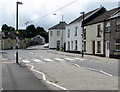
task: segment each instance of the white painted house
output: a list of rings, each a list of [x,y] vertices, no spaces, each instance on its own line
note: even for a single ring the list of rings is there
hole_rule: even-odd
[[[65,26],[67,25],[66,22],[63,21],[58,24],[50,28],[49,29],[49,48],[52,49],[56,49],[57,47],[62,48],[64,48],[65,38]]]
[[[81,16],[79,17],[67,25],[66,28],[65,35],[66,33],[65,37],[66,51],[71,52],[79,52],[80,53],[81,52],[83,48],[82,47],[82,43],[83,45],[82,40],[83,40],[82,36],[83,32],[82,34],[83,29],[82,31],[82,26],[83,16]],[[87,23],[91,21],[92,19],[97,17],[98,15],[99,17],[98,13],[101,14],[105,12],[105,8],[101,7],[99,8],[98,8],[85,14],[84,17],[84,23]]]

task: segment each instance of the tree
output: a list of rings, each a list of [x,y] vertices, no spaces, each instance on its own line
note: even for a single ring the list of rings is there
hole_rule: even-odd
[[[43,27],[37,27],[36,30],[38,34],[39,35],[40,35],[45,38],[45,42],[48,43],[48,32],[45,31]]]
[[[10,27],[8,25],[4,24],[3,23],[1,30],[2,28],[3,33],[5,31],[10,31]]]
[[[37,35],[37,33],[34,25],[31,25],[26,28],[27,37],[30,38],[31,38]]]

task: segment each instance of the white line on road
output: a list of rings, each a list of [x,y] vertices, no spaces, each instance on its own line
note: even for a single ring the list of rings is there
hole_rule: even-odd
[[[89,68],[83,67],[85,68],[89,70],[90,70],[102,73],[103,74],[113,77],[114,76],[101,70],[93,69],[94,68]]]
[[[63,59],[57,58],[53,58],[56,60],[61,61],[65,61]]]
[[[34,66],[29,64],[27,64],[25,65],[31,66],[31,70],[38,73],[42,74],[43,78],[44,81],[50,84],[63,90],[67,90],[67,89],[63,87],[58,85],[46,80],[45,74],[44,73],[34,69]]]
[[[64,58],[64,59],[72,61],[73,60],[75,59],[68,58]]]
[[[26,60],[21,60],[25,63],[30,63],[32,61]]]
[[[54,60],[48,59],[44,59],[43,60],[48,61],[52,61]]]
[[[114,76],[101,70],[100,71],[100,72],[109,76],[113,77]]]
[[[80,65],[76,64],[74,64],[75,66],[80,67]]]
[[[83,61],[87,59],[78,58],[75,58],[75,59]]]
[[[38,62],[43,62],[41,60],[37,59],[33,59],[33,61]]]

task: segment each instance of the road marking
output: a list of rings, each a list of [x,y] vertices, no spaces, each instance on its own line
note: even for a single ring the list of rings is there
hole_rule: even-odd
[[[75,66],[80,67],[80,65],[76,64],[74,64]]]
[[[73,60],[75,59],[68,58],[64,58],[64,59],[72,61]]]
[[[61,61],[65,61],[63,59],[57,58],[53,58],[56,60]]]
[[[38,62],[43,62],[41,60],[37,59],[33,59],[33,61]]]
[[[114,75],[112,75],[101,70],[100,71],[100,72],[107,75],[112,77]]]
[[[87,59],[78,58],[75,58],[75,59],[83,61]]]
[[[21,60],[25,63],[30,63],[32,61],[26,60]]]
[[[48,59],[44,59],[43,60],[48,61],[52,61],[54,60]]]
[[[44,73],[34,69],[34,66],[29,64],[27,64],[25,65],[31,66],[31,71],[38,72],[36,73],[42,74],[43,78],[44,81],[50,84],[63,90],[67,90],[67,89],[63,87],[53,83],[47,80]]]
[[[94,71],[99,72],[103,74],[107,75],[111,77],[112,77],[114,76],[101,70],[99,70],[91,68],[86,68],[85,66],[86,69]]]

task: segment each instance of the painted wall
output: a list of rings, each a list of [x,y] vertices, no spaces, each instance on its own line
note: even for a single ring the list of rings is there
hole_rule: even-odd
[[[86,44],[86,52],[84,53],[93,54],[93,47],[92,44],[93,46],[93,41],[95,41],[95,54],[99,54],[103,54],[103,46],[104,38],[103,40],[104,36],[104,23],[103,22],[95,24],[94,24],[86,26],[85,25],[86,33],[86,40],[85,38]],[[97,49],[97,41],[100,41],[101,43],[101,52],[99,53],[97,51],[98,47]],[[99,25],[101,25],[101,32],[100,33],[101,37],[97,37],[97,32],[98,28],[96,27]]]
[[[60,49],[62,46],[62,31],[63,33],[63,44],[64,46],[65,38],[65,30],[63,29],[64,30],[60,29],[53,29],[49,30],[49,48],[57,48],[57,42],[59,39],[60,43]],[[60,31],[60,35],[58,37],[57,35],[57,31]],[[52,37],[51,34],[51,30],[52,32]]]
[[[82,31],[81,22],[75,22],[77,23],[73,23],[71,24],[66,26],[65,35],[66,49],[67,52],[68,50],[68,41],[70,41],[70,50],[69,51],[82,51],[82,35],[81,37]],[[75,49],[75,43],[76,39],[78,44],[77,45],[78,49],[76,50]],[[75,28],[78,27],[77,34],[77,36],[75,36]],[[68,28],[70,31],[70,36],[68,39]],[[72,45],[72,40],[73,42],[73,48]]]

